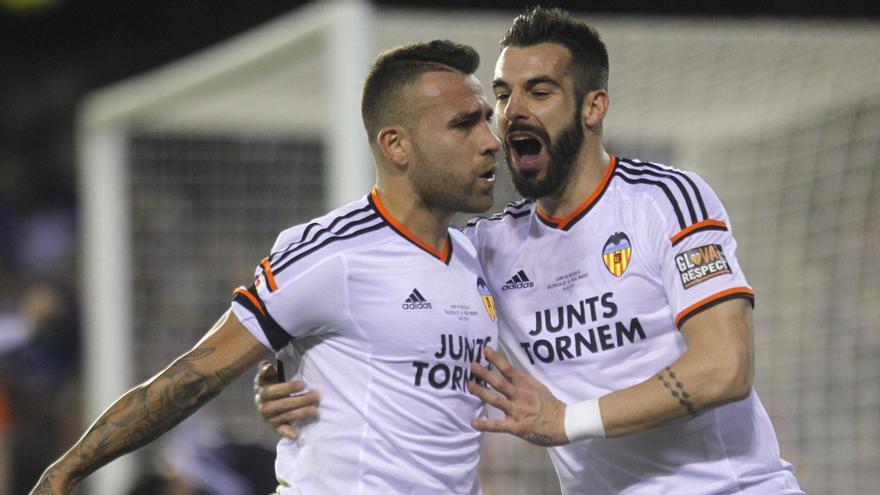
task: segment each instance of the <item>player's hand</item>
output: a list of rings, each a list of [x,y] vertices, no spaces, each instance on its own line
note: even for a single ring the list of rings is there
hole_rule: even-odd
[[[564,416],[566,405],[555,397],[547,387],[522,370],[515,369],[505,358],[487,346],[484,350],[484,355],[501,374],[494,373],[478,363],[471,363],[471,372],[492,387],[494,392],[470,379],[467,386],[472,393],[503,412],[506,418],[500,420],[480,419],[473,421],[474,429],[486,432],[503,432],[510,433],[539,446],[548,446],[561,445],[569,443],[564,431]]]
[[[291,422],[318,418],[318,406],[320,398],[318,392],[314,391],[303,393],[307,385],[301,381],[279,382],[275,365],[264,360],[259,366],[257,374],[254,379],[255,404],[258,414],[275,432],[281,436],[296,440],[300,433],[292,426]]]

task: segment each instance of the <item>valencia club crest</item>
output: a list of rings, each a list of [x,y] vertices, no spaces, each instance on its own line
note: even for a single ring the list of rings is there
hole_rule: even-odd
[[[622,232],[615,232],[607,241],[603,249],[603,260],[606,267],[613,275],[620,277],[626,270],[632,255],[632,245],[627,235]]]
[[[485,282],[482,277],[478,277],[477,282],[477,288],[488,314],[492,321],[496,321],[496,312],[493,298],[487,284]]]

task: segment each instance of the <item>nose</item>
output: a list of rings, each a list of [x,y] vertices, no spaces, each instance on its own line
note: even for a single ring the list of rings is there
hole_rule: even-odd
[[[490,123],[485,120],[482,126],[481,136],[482,154],[488,154],[493,155],[500,150],[500,141],[495,131]]]
[[[527,109],[524,101],[519,91],[512,91],[508,97],[503,112],[505,119],[509,122],[527,118]]]

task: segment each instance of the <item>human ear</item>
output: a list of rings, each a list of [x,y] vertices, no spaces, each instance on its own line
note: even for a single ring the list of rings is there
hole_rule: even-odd
[[[581,118],[583,123],[587,128],[592,129],[600,127],[603,120],[607,113],[609,106],[609,100],[608,91],[601,89],[588,92],[584,99],[581,110]]]
[[[407,138],[405,129],[400,126],[388,126],[382,128],[377,135],[377,144],[382,153],[389,162],[400,168],[405,167],[408,163],[408,154],[404,143]]]

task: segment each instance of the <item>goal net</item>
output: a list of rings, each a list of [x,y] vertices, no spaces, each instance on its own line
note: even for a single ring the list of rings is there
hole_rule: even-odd
[[[728,207],[739,246],[738,257],[757,293],[756,321],[757,388],[775,424],[785,458],[794,463],[803,488],[809,492],[867,493],[880,484],[880,252],[880,31],[875,24],[741,20],[590,17],[609,46],[611,110],[605,126],[608,148],[617,155],[667,163],[703,174]],[[319,2],[196,56],[95,93],[83,105],[79,128],[84,240],[83,279],[86,326],[88,417],[92,418],[128,387],[145,379],[192,344],[227,306],[231,289],[251,278],[255,262],[263,257],[280,230],[368,193],[373,173],[359,117],[360,84],[371,60],[380,49],[421,39],[447,38],[473,45],[482,54],[481,81],[490,82],[500,37],[516,13],[378,10],[362,2]],[[507,436],[487,435],[480,473],[486,495],[558,493],[556,478],[544,451]],[[249,380],[241,379],[205,409],[238,441],[272,443],[272,435],[255,417]],[[93,493],[123,493],[130,478],[147,462],[143,456],[118,461],[92,484]],[[515,197],[506,177],[500,177],[496,209]]]

